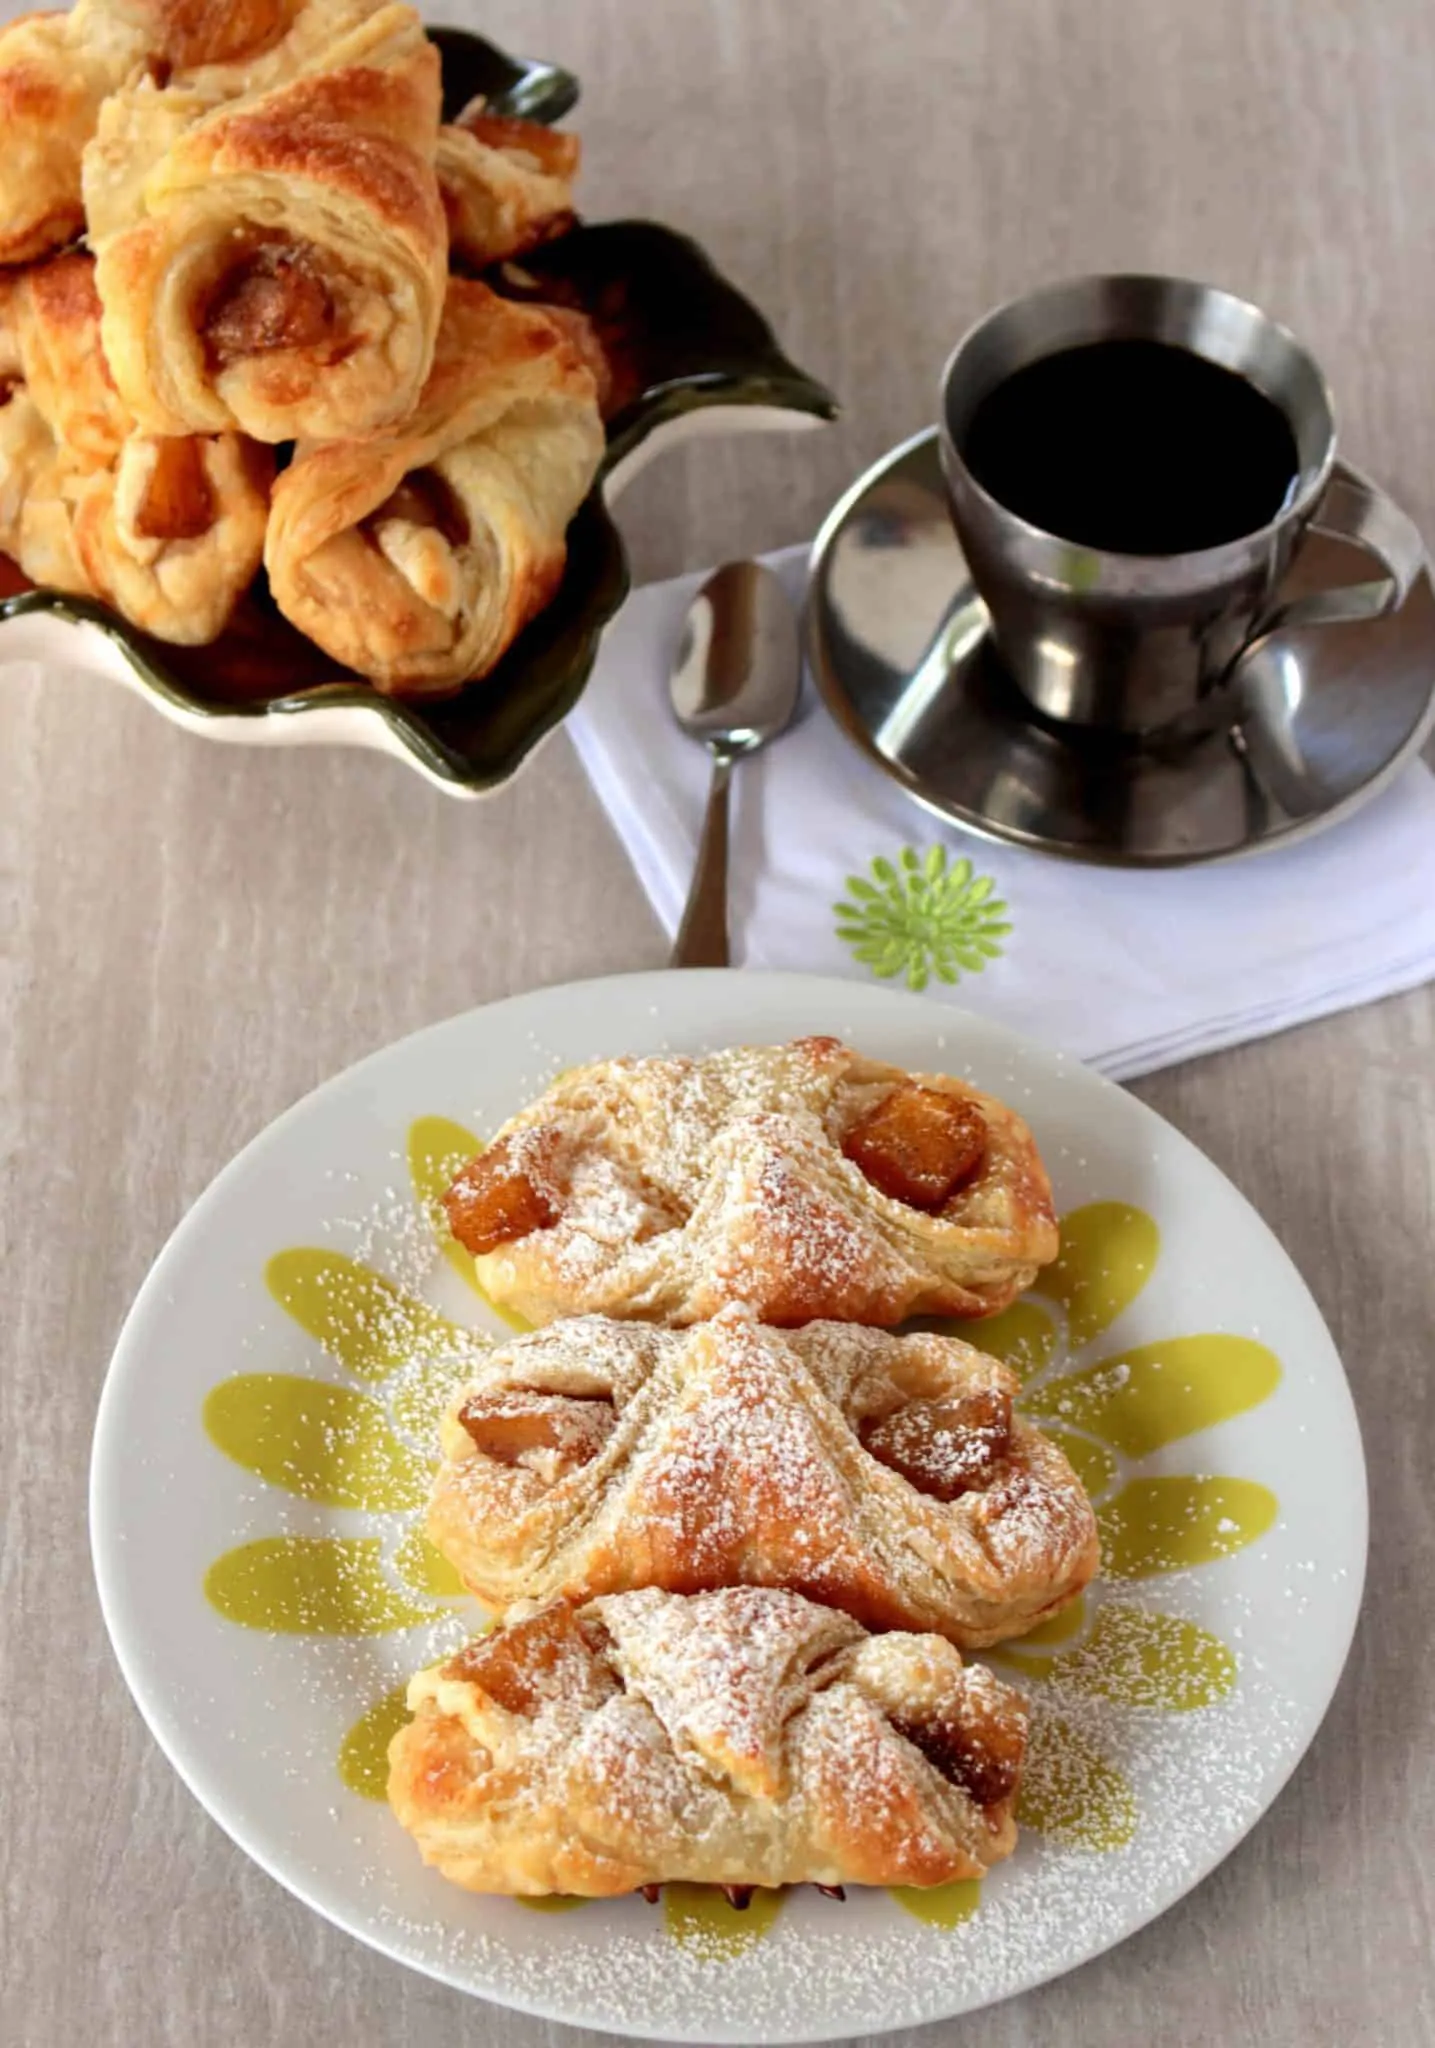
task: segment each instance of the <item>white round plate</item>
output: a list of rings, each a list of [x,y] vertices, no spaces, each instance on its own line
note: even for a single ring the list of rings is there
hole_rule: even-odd
[[[534,2013],[634,2036],[770,2043],[847,2037],[961,2014],[1073,1968],[1151,1920],[1222,1860],[1273,1800],[1313,1736],[1335,1688],[1357,1616],[1366,1547],[1366,1476],[1341,1363],[1307,1290],[1273,1236],[1213,1164],[1121,1089],[988,1023],[885,990],[797,976],[689,973],[634,976],[541,991],[441,1024],[368,1059],[292,1108],[217,1178],[160,1255],[124,1327],[103,1393],[92,1460],[91,1533],[102,1605],[125,1677],[156,1738],[200,1801],[241,1847],[302,1900],[381,1951],[456,1986]],[[692,1890],[547,1912],[458,1892],[425,1868],[384,1805],[344,1781],[374,1782],[392,1703],[361,1716],[473,1625],[475,1609],[430,1589],[415,1533],[430,1438],[406,1345],[443,1352],[444,1331],[410,1296],[466,1326],[501,1327],[439,1246],[423,1196],[462,1137],[433,1118],[487,1135],[560,1068],[600,1056],[702,1050],[828,1031],[901,1066],[958,1072],[1010,1101],[1031,1120],[1054,1181],[1069,1248],[1042,1295],[971,1333],[1030,1368],[1023,1399],[1084,1459],[1113,1564],[1072,1622],[1000,1662],[1037,1709],[1018,1851],[983,1884],[925,1894],[761,1895],[746,1916]]]

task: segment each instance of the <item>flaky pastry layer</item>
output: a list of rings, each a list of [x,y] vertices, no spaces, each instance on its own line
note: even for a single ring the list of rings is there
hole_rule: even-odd
[[[854,1623],[792,1594],[741,1588],[684,1598],[650,1591],[527,1613],[411,1683],[412,1719],[390,1746],[389,1802],[427,1861],[453,1882],[479,1892],[605,1896],[675,1880],[769,1886],[797,1883],[930,1886],[981,1875],[1015,1846],[1014,1808],[1027,1732],[1024,1701],[937,1636],[868,1636]]]

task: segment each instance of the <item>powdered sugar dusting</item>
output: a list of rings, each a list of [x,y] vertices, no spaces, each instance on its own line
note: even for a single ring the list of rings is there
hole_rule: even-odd
[[[561,1938],[526,1939],[509,1906],[486,1900],[455,1916],[437,1896],[438,1918],[413,1920],[388,1905],[379,1909],[387,1940],[422,1966],[482,1987],[528,2009],[563,2013],[630,2036],[666,2038],[702,2027],[702,2039],[765,2042],[830,2037],[840,2012],[843,2032],[859,2032],[992,2000],[1095,1953],[1159,1912],[1211,1866],[1258,1815],[1305,1742],[1304,1718],[1255,1668],[1246,1668],[1239,1693],[1223,1705],[1192,1716],[1132,1713],[1049,1684],[1038,1688],[1041,1716],[1058,1717],[1132,1782],[1140,1826],[1124,1849],[1104,1854],[1046,1841],[1027,1828],[1014,1857],[987,1876],[976,1916],[953,1930],[919,1925],[884,1895],[849,1891],[845,1906],[803,1891],[789,1895],[774,1933],[747,1953],[674,1946],[651,1910],[638,1900],[592,1905],[563,1920]]]
[[[746,1302],[770,1321],[794,1325],[823,1315],[889,1325],[912,1313],[970,1314],[1006,1302],[1056,1250],[1046,1184],[1029,1130],[995,1100],[960,1098],[989,1132],[978,1170],[937,1216],[886,1194],[843,1149],[853,1123],[907,1079],[902,1070],[865,1059],[833,1038],[808,1038],[785,1045],[736,1047],[705,1056],[613,1060],[574,1070],[504,1126],[495,1149],[532,1164],[532,1185],[552,1198],[547,1221],[492,1243],[468,1240],[493,1261],[483,1272],[495,1295],[541,1320],[587,1310],[697,1322],[728,1302]]]

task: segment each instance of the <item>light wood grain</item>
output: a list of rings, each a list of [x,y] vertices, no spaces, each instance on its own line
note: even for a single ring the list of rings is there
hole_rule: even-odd
[[[122,1313],[164,1237],[215,1171],[280,1109],[343,1064],[423,1023],[514,989],[662,961],[666,949],[562,738],[506,794],[481,808],[452,805],[395,764],[346,753],[248,754],[181,737],[123,695],[51,677],[0,683],[0,1752],[0,2037],[9,2043],[468,2047],[600,2039],[526,2021],[424,1982],[327,1927],[248,1863],[192,1802],[137,1720],[103,1637],[87,1563],[85,1473],[95,1399]],[[771,313],[792,353],[843,393],[848,418],[829,435],[676,455],[641,479],[623,513],[640,574],[657,574],[804,537],[855,469],[928,418],[937,366],[963,323],[1015,288],[1087,267],[1173,267],[1248,291],[1307,335],[1331,371],[1349,449],[1435,530],[1435,406],[1432,401],[1435,12],[1422,0],[1355,9],[1338,0],[964,0],[493,0],[481,22],[498,40],[567,62],[585,79],[586,203],[595,216],[653,212],[696,234]],[[1349,1672],[1315,1748],[1269,1817],[1216,1875],[1156,1926],[1063,1982],[957,2026],[892,2039],[998,2048],[1137,2042],[1414,2048],[1435,2038],[1430,1851],[1435,1839],[1435,1381],[1429,1356],[1435,1317],[1435,1004],[1427,992],[1147,1080],[1137,1090],[1202,1145],[1272,1221],[1314,1288],[1349,1365],[1371,1460],[1374,1516],[1369,1598]]]

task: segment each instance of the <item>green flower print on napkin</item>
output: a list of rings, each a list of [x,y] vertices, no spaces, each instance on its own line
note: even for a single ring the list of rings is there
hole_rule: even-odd
[[[849,898],[834,905],[837,933],[858,961],[884,980],[902,974],[913,991],[925,989],[933,976],[955,985],[964,973],[979,973],[1004,950],[1002,942],[1012,928],[1005,903],[993,895],[994,878],[977,874],[965,856],[949,866],[946,848],[937,844],[921,856],[912,848],[903,848],[896,864],[881,855],[871,861],[871,880],[856,875],[848,878]]]

